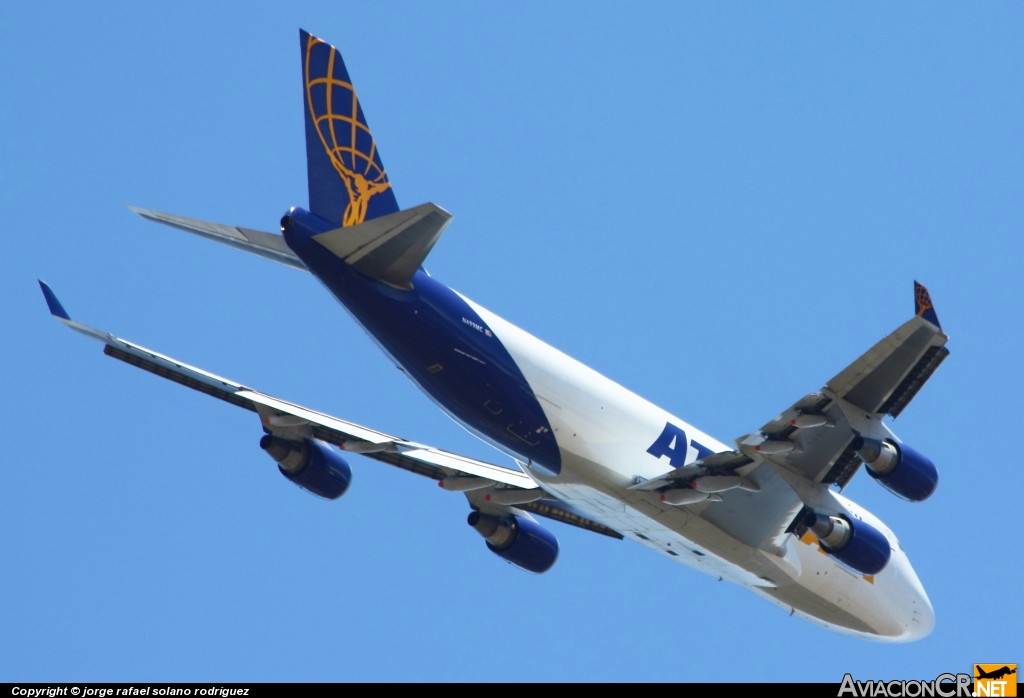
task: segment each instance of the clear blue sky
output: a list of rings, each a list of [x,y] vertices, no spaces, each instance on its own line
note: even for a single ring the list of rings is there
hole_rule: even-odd
[[[190,2],[0,4],[0,180],[6,253],[0,257],[3,308],[4,464],[0,478],[0,681],[231,681],[822,681],[932,678],[982,662],[1023,662],[1018,457],[1014,454],[1024,389],[1020,359],[1024,201],[1024,9],[1019,3],[643,3],[290,3]],[[932,598],[939,622],[932,637],[895,647],[843,638],[791,617],[748,592],[667,561],[637,546],[559,526],[562,556],[549,574],[529,576],[492,555],[465,522],[466,502],[420,478],[357,458],[353,488],[337,503],[322,503],[283,480],[259,447],[255,416],[116,362],[48,317],[35,279],[50,281],[74,317],[275,395],[403,436],[491,460],[498,457],[443,416],[396,371],[312,277],[143,221],[124,208],[131,204],[270,231],[290,205],[306,203],[298,37],[301,26],[342,49],[402,206],[433,200],[456,218],[427,261],[433,276],[725,442],[751,431],[824,382],[912,313],[912,280],[927,283],[950,341],[951,356],[893,427],[903,439],[936,460],[942,477],[936,495],[916,506],[894,498],[861,473],[846,491],[895,529]]]

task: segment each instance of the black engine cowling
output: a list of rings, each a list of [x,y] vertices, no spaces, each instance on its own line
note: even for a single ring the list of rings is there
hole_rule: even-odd
[[[339,498],[348,488],[352,475],[350,467],[340,454],[325,443],[316,440],[292,441],[267,434],[260,439],[260,446],[278,463],[279,471],[289,480],[315,495],[331,500]]]
[[[820,545],[828,554],[859,573],[867,575],[877,574],[887,565],[891,554],[891,547],[885,536],[872,526],[858,519],[851,519],[844,516],[829,516],[812,513],[808,517],[807,526],[818,538]]]
[[[557,559],[559,548],[556,537],[531,519],[519,516],[500,517],[473,511],[466,521],[484,537],[490,550],[515,565],[525,570],[540,574],[551,568]]]
[[[918,502],[928,498],[936,489],[938,478],[937,469],[931,460],[905,444],[884,440],[862,439],[857,451],[867,465],[867,472],[887,489],[898,496],[909,501]]]

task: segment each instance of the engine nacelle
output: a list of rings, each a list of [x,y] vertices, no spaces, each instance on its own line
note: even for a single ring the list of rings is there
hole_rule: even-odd
[[[936,489],[938,478],[937,469],[930,459],[904,444],[899,444],[889,440],[864,439],[857,451],[867,465],[867,472],[887,489],[898,496],[909,501],[918,502],[928,498]]]
[[[556,537],[531,519],[518,516],[500,517],[473,511],[466,521],[486,539],[488,549],[522,569],[539,574],[551,568],[557,559],[559,548]]]
[[[844,516],[828,516],[810,513],[807,523],[808,527],[818,538],[820,545],[828,554],[861,574],[874,575],[884,569],[891,555],[891,547],[885,536],[872,526],[858,519],[850,519]]]
[[[316,440],[292,441],[267,434],[261,438],[260,445],[278,464],[281,474],[304,489],[320,497],[331,500],[339,498],[348,488],[352,475],[350,467],[340,454],[325,443]]]

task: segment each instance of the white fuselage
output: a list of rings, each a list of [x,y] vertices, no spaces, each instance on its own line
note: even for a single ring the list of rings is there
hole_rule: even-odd
[[[728,451],[729,447],[476,304],[466,299],[512,355],[542,405],[554,432],[562,457],[562,470],[556,476],[523,462],[524,468],[542,488],[612,528],[681,563],[747,587],[793,613],[835,631],[871,639],[907,641],[928,635],[935,622],[929,599],[894,534],[879,519],[846,498],[828,492],[847,513],[876,527],[890,541],[892,556],[884,570],[871,578],[854,572],[824,553],[812,537],[786,536],[781,550],[770,546],[757,547],[736,539],[701,515],[709,507],[724,506],[718,502],[676,507],[660,502],[656,492],[629,490],[630,486],[662,475],[672,468],[666,459],[653,457],[647,450],[668,422],[679,427],[689,438],[687,463],[698,459],[698,445],[714,452]],[[794,493],[794,515],[800,503]]]

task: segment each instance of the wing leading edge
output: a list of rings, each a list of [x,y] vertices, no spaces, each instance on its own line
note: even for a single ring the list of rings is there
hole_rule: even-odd
[[[437,481],[446,489],[465,492],[474,508],[500,512],[514,503],[515,508],[621,540],[621,534],[576,512],[562,502],[545,498],[533,480],[523,472],[428,446],[343,420],[272,396],[182,362],[106,332],[72,320],[51,288],[40,280],[40,285],[51,314],[72,329],[104,343],[104,354],[195,390],[259,414],[264,432],[287,439],[306,438],[316,439]]]

